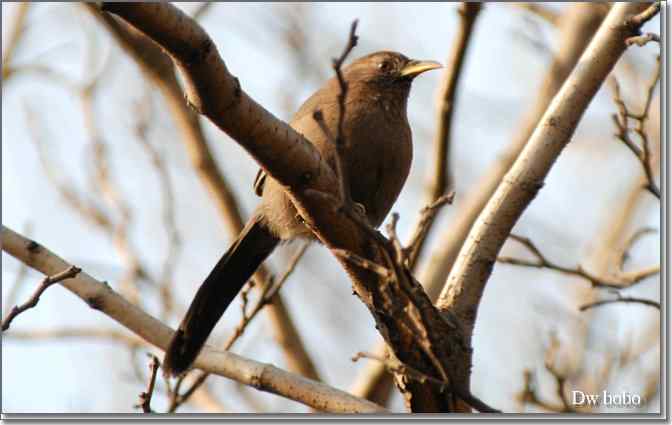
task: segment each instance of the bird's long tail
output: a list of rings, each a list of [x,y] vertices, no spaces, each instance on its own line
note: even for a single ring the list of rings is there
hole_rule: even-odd
[[[163,364],[165,373],[175,376],[179,375],[188,369],[194,361],[217,322],[230,304],[247,281],[278,244],[279,239],[272,235],[258,217],[254,217],[246,225],[235,242],[219,261],[198,290],[186,314],[174,335],[166,352]]]

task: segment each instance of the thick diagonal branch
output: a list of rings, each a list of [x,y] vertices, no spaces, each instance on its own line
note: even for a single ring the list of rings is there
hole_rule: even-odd
[[[219,351],[206,347],[195,361],[196,367],[214,374],[226,377],[250,386],[288,398],[326,412],[339,413],[372,413],[385,411],[382,407],[339,390],[292,373],[227,352]],[[129,302],[112,290],[110,286],[93,278],[82,270],[73,278],[60,282],[60,284],[83,300],[92,308],[110,317],[149,343],[163,350],[167,347],[174,330],[157,320]],[[3,225],[1,236],[2,250],[32,268],[47,275],[53,275],[72,266],[43,246],[22,236]]]
[[[185,91],[188,102],[241,145],[271,177],[281,183],[302,218],[318,239],[330,249],[342,249],[379,264],[389,264],[392,252],[341,209],[325,200],[339,198],[339,183],[334,173],[310,142],[249,97],[242,88],[239,79],[230,74],[212,41],[201,27],[173,6],[162,3],[103,3],[103,9],[116,14],[155,41],[170,55],[185,81]],[[469,394],[468,382],[470,353],[464,342],[461,330],[448,315],[441,315],[406,268],[398,267],[394,274],[400,278],[392,285],[380,276],[338,258],[351,278],[355,292],[370,310],[381,333],[401,362],[427,375],[451,382],[451,390],[444,392],[433,382],[408,382],[403,388],[413,411],[435,412],[466,411],[463,401]]]
[[[479,303],[497,256],[515,224],[541,188],[546,176],[562,151],[570,140],[581,118],[597,91],[627,47],[625,40],[639,30],[628,21],[632,16],[646,9],[648,5],[644,3],[620,3],[614,6],[568,78],[549,106],[522,152],[506,175],[472,228],[438,301],[439,308],[453,312],[465,322],[470,336],[476,319]]]
[[[517,132],[510,143],[498,157],[498,160],[488,167],[487,173],[480,178],[477,184],[466,193],[466,197],[461,201],[459,209],[440,237],[441,242],[433,252],[427,265],[424,269],[420,279],[433,300],[437,297],[473,224],[504,176],[520,153],[553,98],[577,62],[581,54],[593,36],[604,16],[603,9],[597,5],[589,3],[576,3],[560,16],[558,24],[559,37],[559,46],[540,87],[534,104],[524,116]]]
[[[87,9],[104,25],[117,41],[136,62],[148,80],[157,86],[166,100],[166,104],[181,134],[181,140],[201,181],[208,191],[217,208],[229,234],[234,237],[240,233],[244,224],[238,202],[223,173],[213,157],[204,134],[197,114],[189,108],[185,101],[170,59],[155,43],[131,26],[99,11],[93,4],[86,4]],[[309,378],[318,380],[319,376],[312,360],[308,355],[300,336],[280,294],[271,301],[266,310],[270,316],[276,336],[285,351],[290,370],[300,373]],[[261,267],[254,276],[258,288],[263,288],[269,274],[265,267]]]

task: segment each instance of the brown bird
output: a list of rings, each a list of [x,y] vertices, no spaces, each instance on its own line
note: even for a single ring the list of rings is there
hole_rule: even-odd
[[[406,110],[412,80],[423,72],[442,67],[438,62],[411,60],[399,52],[381,51],[357,59],[343,70],[343,76],[348,85],[342,135],[348,146],[341,163],[348,169],[351,199],[365,208],[366,217],[375,228],[381,224],[397,198],[408,175],[412,159],[412,138]],[[178,376],[190,367],[218,320],[249,278],[280,242],[298,238],[313,238],[310,230],[298,219],[296,210],[280,184],[260,170],[255,181],[255,192],[262,197],[261,203],[236,240],[216,265],[199,289],[189,309],[172,339],[163,363],[165,372]],[[321,111],[324,123],[332,135],[337,134],[339,107],[337,96],[340,92],[338,80],[334,77],[308,99],[294,116],[290,125],[310,141],[333,168],[336,149],[314,118],[314,111]]]

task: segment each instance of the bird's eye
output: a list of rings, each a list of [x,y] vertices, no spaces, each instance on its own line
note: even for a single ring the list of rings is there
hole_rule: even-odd
[[[379,63],[378,67],[381,72],[386,73],[390,72],[392,66],[391,62],[387,60],[383,60],[383,61]]]

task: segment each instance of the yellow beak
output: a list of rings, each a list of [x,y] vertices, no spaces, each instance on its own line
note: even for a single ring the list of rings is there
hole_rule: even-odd
[[[400,73],[400,77],[407,77],[414,78],[420,74],[430,70],[442,68],[442,65],[438,62],[429,60],[425,61],[412,60],[403,67]]]

